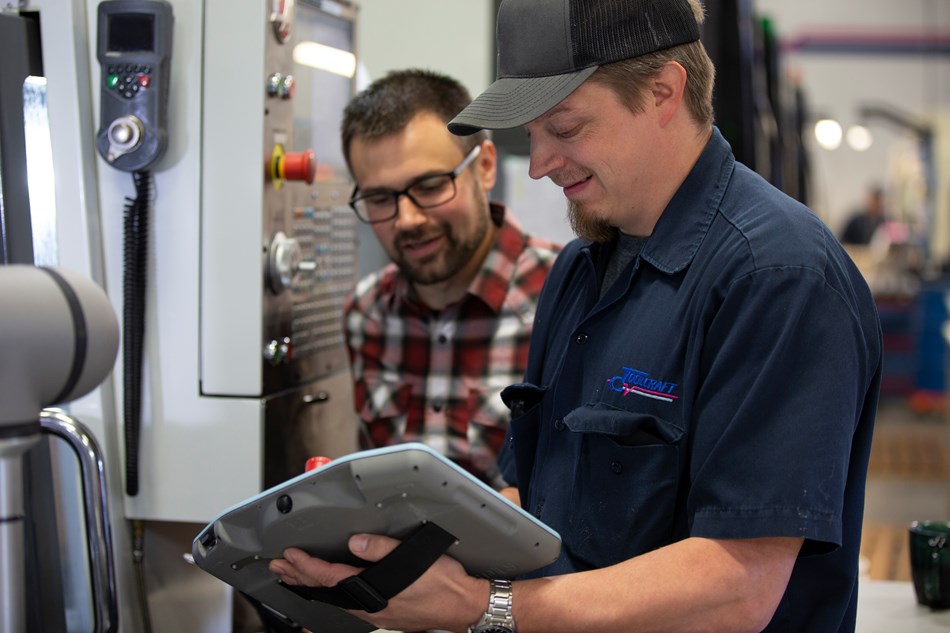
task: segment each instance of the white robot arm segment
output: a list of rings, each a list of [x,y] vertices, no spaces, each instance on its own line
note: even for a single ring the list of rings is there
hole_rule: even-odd
[[[0,269],[0,427],[37,421],[41,409],[54,404],[64,403],[84,395],[99,385],[113,368],[118,348],[118,320],[105,292],[93,282],[63,268],[42,268],[24,265],[2,265]]]

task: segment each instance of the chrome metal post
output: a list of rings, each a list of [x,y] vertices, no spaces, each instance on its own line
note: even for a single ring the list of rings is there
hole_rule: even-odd
[[[23,488],[23,455],[39,441],[39,432],[30,432],[27,428],[19,427],[24,429],[22,434],[13,434],[0,440],[0,631],[26,631],[25,567],[24,552],[24,522],[25,516]]]
[[[46,409],[41,412],[40,423],[44,432],[65,440],[75,452],[79,460],[82,483],[89,560],[92,578],[92,594],[97,633],[108,633],[118,630],[118,608],[113,547],[109,517],[105,470],[102,453],[94,437],[81,423],[60,410]]]

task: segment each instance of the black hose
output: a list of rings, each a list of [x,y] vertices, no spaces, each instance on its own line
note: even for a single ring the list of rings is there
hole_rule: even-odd
[[[147,171],[135,171],[133,175],[136,193],[135,199],[127,198],[124,214],[123,335],[123,399],[126,463],[126,494],[135,497],[139,490],[139,442],[141,418],[142,371],[145,328],[145,307],[147,283],[147,262],[149,234],[148,230],[152,191],[151,173]]]

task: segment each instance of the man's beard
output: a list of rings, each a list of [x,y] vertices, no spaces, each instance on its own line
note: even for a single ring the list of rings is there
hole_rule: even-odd
[[[409,261],[403,255],[400,243],[407,241],[413,241],[431,234],[431,230],[425,228],[400,234],[395,238],[397,256],[393,259],[401,272],[411,283],[422,285],[428,285],[446,282],[466,267],[482,245],[489,227],[489,208],[483,192],[475,201],[484,211],[479,215],[471,233],[467,236],[458,236],[451,224],[445,221],[438,221],[438,233],[445,238],[446,247],[432,257],[421,260]]]
[[[595,242],[609,242],[617,235],[617,229],[606,220],[596,215],[582,205],[568,200],[568,218],[573,231],[579,238]]]

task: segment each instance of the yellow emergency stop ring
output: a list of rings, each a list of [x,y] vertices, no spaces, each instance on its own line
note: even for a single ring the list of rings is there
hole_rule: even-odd
[[[274,185],[275,189],[279,190],[282,186],[284,181],[283,172],[283,157],[285,153],[282,144],[277,143],[275,146],[270,159],[270,177]]]

